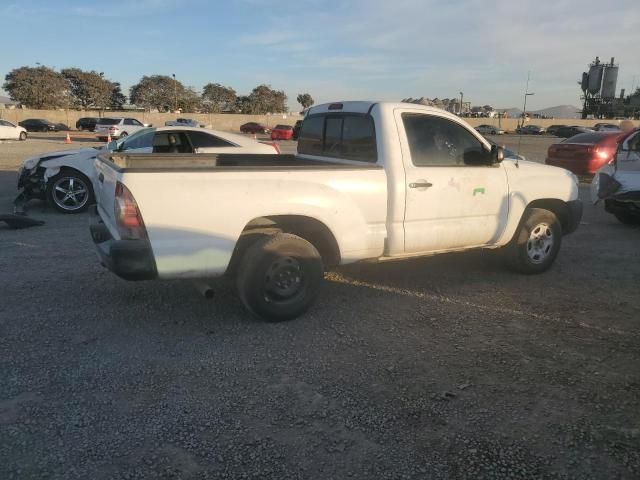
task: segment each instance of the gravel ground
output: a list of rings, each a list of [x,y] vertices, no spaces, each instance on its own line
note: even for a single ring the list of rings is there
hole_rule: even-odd
[[[587,479],[640,478],[640,303],[638,295],[640,229],[618,224],[614,218],[585,202],[585,219],[576,234],[566,237],[556,265],[541,276],[521,276],[505,271],[496,256],[481,252],[379,265],[350,266],[328,274],[322,297],[305,317],[283,324],[265,324],[247,315],[227,281],[216,281],[214,300],[203,300],[188,281],[125,283],[99,266],[88,232],[88,216],[63,216],[35,205],[29,213],[47,225],[15,232],[0,225],[0,479],[205,479],[209,478],[312,479],[482,479]],[[55,135],[0,145],[0,210],[10,211],[15,189],[15,168],[27,155],[64,146]],[[550,139],[523,137],[520,151],[533,160],[542,160]],[[518,138],[505,136],[504,141],[510,148]]]

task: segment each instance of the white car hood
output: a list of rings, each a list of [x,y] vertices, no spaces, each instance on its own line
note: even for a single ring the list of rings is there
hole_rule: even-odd
[[[49,166],[50,162],[57,161],[61,159],[68,159],[68,157],[79,155],[81,159],[89,158],[97,155],[98,150],[91,148],[84,148],[80,149],[73,149],[54,152],[50,152],[32,157],[29,158],[23,162],[23,169],[30,170],[33,168],[43,159],[48,159],[41,162],[41,166]]]

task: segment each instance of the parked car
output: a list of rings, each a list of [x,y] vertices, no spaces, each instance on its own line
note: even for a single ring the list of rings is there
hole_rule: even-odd
[[[521,135],[525,135],[529,134],[534,135],[541,135],[545,133],[546,129],[543,127],[535,125],[525,125],[527,126],[520,127],[516,129],[516,133]]]
[[[261,134],[265,134],[270,133],[270,129],[256,122],[249,122],[240,126],[240,132],[243,133],[256,134],[260,133]]]
[[[621,130],[619,126],[620,125],[608,123],[599,123],[595,125],[594,124],[593,130],[596,131],[600,132],[607,131],[616,131],[620,132]]]
[[[271,140],[291,140],[293,137],[293,127],[289,125],[277,125],[271,132]]]
[[[82,130],[95,131],[96,125],[100,118],[94,117],[83,117],[77,120],[75,125],[77,130],[84,131]]]
[[[577,126],[565,126],[557,129],[555,135],[562,138],[569,138],[579,134],[593,132],[593,130],[585,127]]]
[[[497,127],[490,125],[484,124],[476,127],[475,126],[476,131],[477,131],[483,135],[488,135],[486,134],[495,135],[501,135],[505,133],[505,131]]]
[[[601,167],[612,160],[615,154],[620,139],[623,135],[619,132],[591,132],[576,135],[559,143],[551,145],[548,149],[545,164],[564,168],[576,174],[581,175],[593,174]]]
[[[568,127],[565,125],[556,124],[549,126],[546,130],[548,134],[552,135],[556,135],[558,130],[561,128]]]
[[[278,145],[261,143],[240,135],[198,128],[176,127],[162,127],[160,128],[145,128],[102,147],[60,151],[32,157],[24,161],[19,173],[18,189],[20,193],[14,203],[16,211],[23,211],[25,203],[32,199],[43,200],[62,213],[77,213],[85,210],[94,200],[95,169],[93,164],[98,153],[120,152],[152,154],[185,153],[248,153],[275,154],[279,153]]]
[[[97,138],[102,141],[106,141],[109,136],[113,139],[117,139],[121,137],[125,137],[138,131],[151,126],[150,124],[144,124],[134,118],[120,117],[105,117],[98,120],[95,130]]]
[[[297,141],[299,134],[302,124],[302,120],[297,120],[293,128],[293,132],[292,139]]]
[[[54,124],[58,132],[59,131],[68,131],[71,129],[66,124],[62,123],[56,123]]]
[[[178,118],[174,121],[165,121],[165,126],[179,126],[196,127],[194,128],[200,127],[204,128],[207,125],[201,124],[197,121],[192,119],[180,118]]]
[[[91,233],[102,264],[122,278],[130,280],[209,278],[225,274],[235,277],[240,298],[251,313],[271,321],[289,320],[303,314],[318,296],[325,270],[335,265],[366,261],[396,260],[476,248],[501,248],[514,269],[528,273],[542,273],[552,265],[559,251],[563,236],[577,230],[582,214],[577,177],[565,170],[525,161],[504,159],[502,147],[494,147],[458,116],[433,107],[403,103],[341,102],[310,107],[300,132],[297,155],[282,155],[260,158],[254,155],[229,155],[204,168],[196,155],[182,155],[160,168],[161,157],[152,162],[100,154],[95,165],[101,181]],[[196,214],[184,207],[195,202],[208,208]]]
[[[613,215],[621,222],[625,224],[640,224],[640,130],[634,130],[621,136],[619,143],[619,147],[612,162],[605,164],[594,177],[591,189],[591,197],[594,203],[604,199],[604,210]]]
[[[0,119],[0,140],[19,140],[23,141],[27,139],[27,131],[24,127],[15,125],[9,121]]]
[[[56,125],[44,119],[27,119],[19,122],[19,126],[23,127],[29,132],[43,132],[58,131]]]

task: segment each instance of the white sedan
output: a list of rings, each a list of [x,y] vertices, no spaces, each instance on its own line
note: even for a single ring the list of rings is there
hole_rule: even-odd
[[[210,153],[223,154],[232,153],[255,154],[280,154],[277,144],[259,142],[241,135],[200,128],[180,127],[162,127],[160,128],[146,128],[128,136],[114,141],[100,148],[87,148],[49,153],[30,158],[23,162],[19,175],[18,187],[21,191],[14,203],[16,212],[22,212],[27,201],[34,198],[44,200],[61,213],[76,213],[86,210],[94,201],[93,185],[95,174],[94,162],[98,153],[113,152],[168,154]]]
[[[11,140],[19,140],[23,141],[27,139],[27,133],[26,129],[20,126],[17,126],[10,122],[5,120],[0,120],[0,140],[4,139]]]
[[[474,128],[479,133],[483,135],[491,134],[492,135],[501,135],[505,133],[505,131],[497,127],[490,125],[485,125],[480,125]]]

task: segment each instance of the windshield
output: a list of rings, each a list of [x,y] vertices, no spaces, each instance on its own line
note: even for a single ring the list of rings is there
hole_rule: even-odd
[[[116,148],[113,150],[122,151],[128,151],[146,148],[152,148],[153,144],[153,135],[155,131],[155,128],[145,128],[122,139],[116,141]]]

